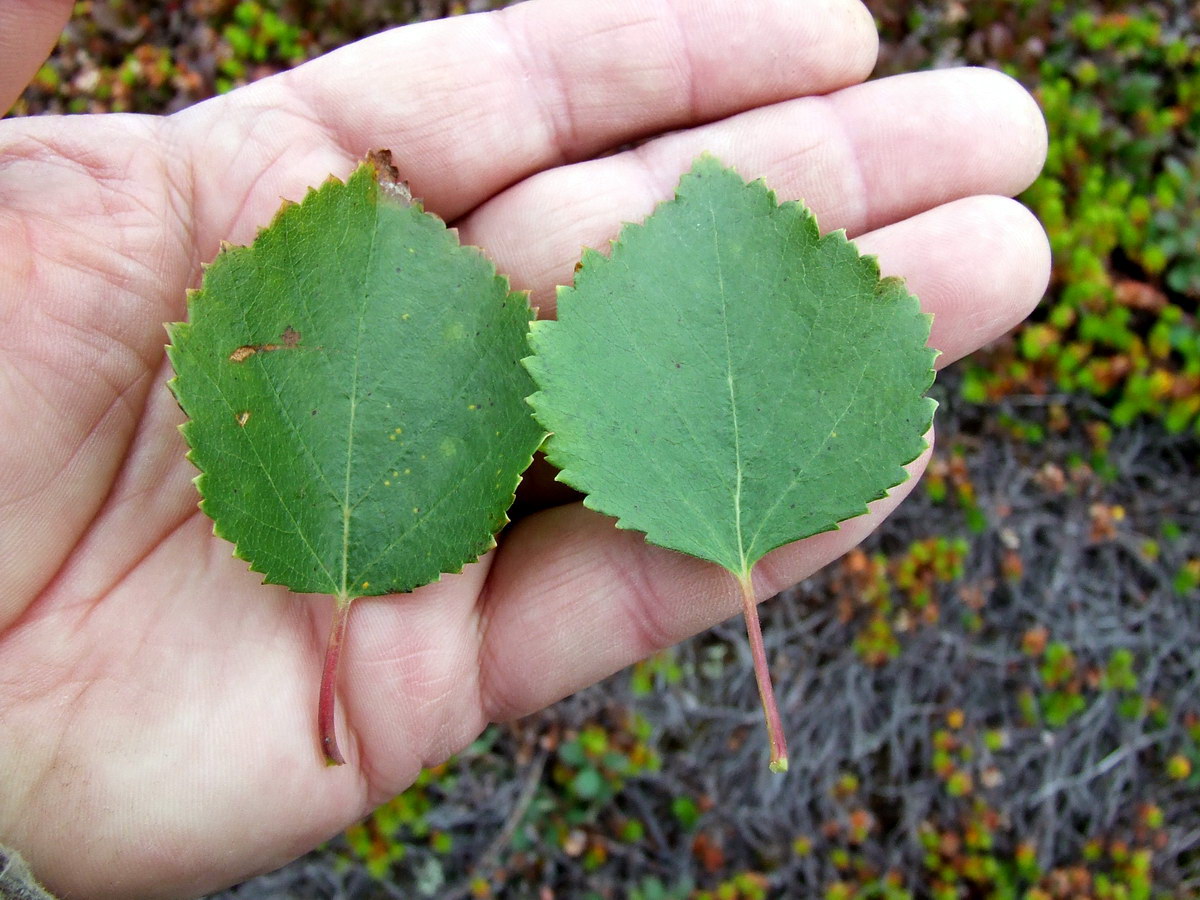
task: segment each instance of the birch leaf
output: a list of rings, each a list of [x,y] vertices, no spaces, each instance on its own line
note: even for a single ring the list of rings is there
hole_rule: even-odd
[[[924,395],[932,381],[934,352],[926,347],[930,321],[898,278],[881,278],[875,259],[862,256],[841,231],[821,237],[813,214],[800,203],[780,203],[762,182],[748,183],[710,157],[702,157],[682,180],[674,199],[660,206],[643,224],[625,227],[608,257],[587,250],[572,288],[559,289],[558,321],[534,323],[527,366],[540,390],[530,399],[539,420],[551,434],[545,450],[562,480],[586,494],[585,505],[616,518],[619,527],[643,531],[650,542],[714,562],[740,581],[757,662],[762,653],[750,581],[754,564],[776,547],[828,530],[859,514],[907,477],[903,468],[923,451],[935,404]],[[787,768],[778,722],[772,726],[772,768]],[[773,708],[763,658],[759,671],[765,707]]]
[[[355,598],[414,590],[474,560],[493,545],[519,480],[542,436],[524,401],[533,386],[520,364],[532,313],[524,294],[513,293],[480,252],[460,246],[454,232],[412,200],[385,153],[374,154],[344,183],[331,179],[297,205],[288,203],[249,248],[226,247],[206,271],[202,287],[188,298],[189,322],[171,325],[168,353],[177,375],[170,385],[189,419],[183,429],[198,476],[202,510],[214,520],[214,533],[235,543],[235,552],[271,583],[335,597],[337,608],[320,703],[321,740],[329,762],[342,762],[333,735],[333,688],[348,609]]]

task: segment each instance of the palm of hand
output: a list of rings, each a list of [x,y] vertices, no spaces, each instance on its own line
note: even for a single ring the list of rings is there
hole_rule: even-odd
[[[1041,125],[1024,94],[992,74],[911,76],[849,89],[827,100],[788,99],[853,84],[870,69],[874,41],[856,3],[834,3],[824,25],[801,20],[787,3],[738,22],[757,40],[785,45],[799,31],[813,43],[807,57],[782,74],[765,59],[747,66],[735,46],[719,47],[727,27],[678,2],[679,41],[659,47],[652,22],[635,24],[633,5],[611,4],[585,52],[556,53],[578,31],[567,4],[534,4],[505,13],[390,33],[170,119],[103,117],[9,121],[0,126],[0,424],[0,569],[8,590],[0,600],[1,838],[26,851],[52,888],[100,897],[195,893],[286,861],[334,833],[472,739],[488,721],[526,713],[734,612],[736,590],[709,567],[648,546],[573,503],[527,517],[480,563],[408,597],[357,603],[339,691],[341,741],[351,765],[326,771],[314,735],[315,694],[332,604],[261,585],[199,515],[167,380],[162,323],[182,318],[184,294],[223,238],[246,243],[279,205],[331,171],[342,175],[369,146],[391,146],[416,192],[546,306],[552,284],[567,280],[580,244],[598,244],[668,195],[680,170],[703,148],[810,201],[826,227],[847,227],[940,313],[933,342],[954,358],[1010,326],[1039,295],[1047,267],[1041,230],[1015,204],[972,194],[1018,191],[1041,163]],[[854,545],[898,500],[903,488],[863,520],[776,553],[760,566],[762,595],[781,588]],[[402,58],[425,92],[357,93],[355,84],[394,82],[393,60]],[[594,163],[567,164],[644,133],[699,125]],[[792,134],[817,135],[799,172]],[[934,112],[959,120],[949,134],[923,127]],[[882,115],[893,147],[862,125]],[[923,167],[911,161],[949,152],[960,158]]]

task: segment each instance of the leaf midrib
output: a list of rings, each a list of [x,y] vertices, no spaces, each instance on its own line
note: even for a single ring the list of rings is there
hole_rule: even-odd
[[[708,209],[711,223],[717,281],[721,305],[721,313],[726,355],[726,379],[729,393],[734,444],[735,467],[734,510],[734,527],[737,538],[737,548],[739,568],[736,573],[741,577],[749,576],[741,526],[743,470],[740,440],[740,429],[733,372],[732,343],[729,330],[728,299],[725,287],[719,237],[715,211],[710,203]]]
[[[356,504],[351,503],[351,494],[355,425],[358,402],[359,379],[363,329],[368,301],[367,282],[371,276],[379,237],[379,213],[378,196],[371,205],[371,240],[360,286],[360,301],[356,326],[355,349],[350,393],[346,443],[347,447],[343,494],[341,499],[342,523],[341,583],[338,596],[340,601],[346,602],[351,596],[349,582],[349,552],[351,537],[351,522]]]

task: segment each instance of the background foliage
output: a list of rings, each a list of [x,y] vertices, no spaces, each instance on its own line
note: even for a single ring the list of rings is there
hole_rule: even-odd
[[[829,898],[1191,898],[1200,890],[1200,421],[1200,9],[1190,2],[868,0],[884,36],[879,73],[966,63],[1003,68],[1034,90],[1047,116],[1052,142],[1045,172],[1023,197],[1049,231],[1056,259],[1050,292],[1030,322],[941,381],[938,451],[920,490],[869,544],[763,608],[764,629],[793,749],[792,772],[783,780],[766,772],[749,654],[736,620],[516,725],[491,728],[467,750],[323,849],[223,897],[629,897],[640,900],[822,896]],[[56,52],[13,112],[170,111],[299,62],[390,24],[487,8],[491,3],[313,0],[172,0],[151,6],[120,0],[82,0]]]

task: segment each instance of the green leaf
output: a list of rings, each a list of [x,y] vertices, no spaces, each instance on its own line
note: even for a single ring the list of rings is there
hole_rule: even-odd
[[[733,573],[748,593],[752,566],[774,548],[836,527],[905,479],[903,467],[922,452],[935,403],[924,395],[932,381],[934,352],[926,347],[930,320],[897,278],[880,279],[876,260],[861,256],[841,231],[821,237],[814,216],[801,203],[779,203],[763,183],[747,183],[706,156],[681,181],[675,199],[660,206],[644,224],[625,227],[609,258],[587,250],[573,288],[559,289],[558,322],[535,322],[530,338],[535,355],[525,361],[540,390],[530,400],[539,421],[552,433],[545,449],[561,480],[586,493],[585,505],[617,518],[619,527],[640,530],[655,544],[712,561]]]
[[[513,293],[480,252],[459,245],[455,233],[411,199],[385,153],[375,154],[344,183],[332,179],[298,205],[288,203],[249,248],[226,247],[206,272],[202,288],[189,297],[189,322],[171,325],[168,353],[177,373],[171,386],[190,420],[183,428],[196,467],[203,510],[215,521],[215,533],[235,543],[235,552],[271,583],[337,597],[339,613],[331,643],[334,665],[349,602],[357,597],[409,591],[460,569],[492,546],[522,473],[542,435],[523,401],[533,386],[520,364],[531,314],[525,295]]]

